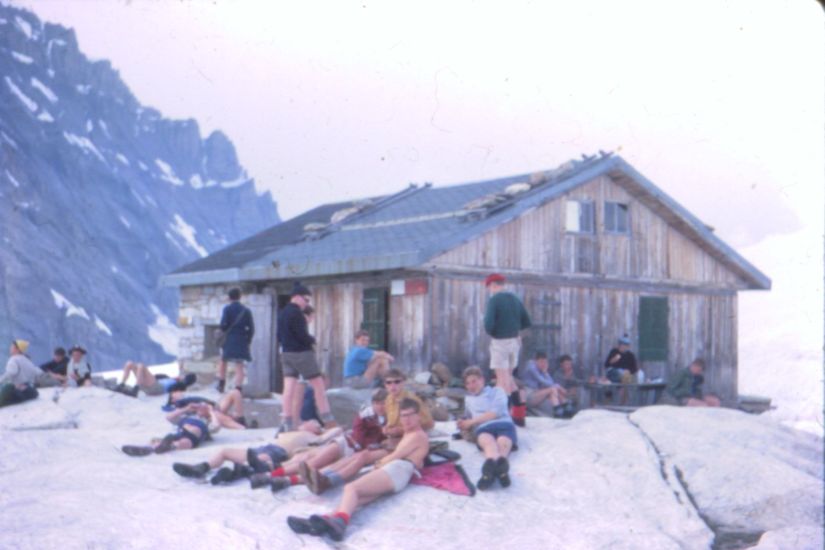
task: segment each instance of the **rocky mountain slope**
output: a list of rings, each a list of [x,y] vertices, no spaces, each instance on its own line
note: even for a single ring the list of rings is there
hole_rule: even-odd
[[[278,222],[276,205],[269,193],[257,194],[253,181],[240,166],[233,145],[225,135],[217,131],[202,139],[197,122],[167,120],[156,110],[141,105],[108,61],[90,61],[79,51],[75,31],[43,22],[28,11],[0,5],[0,306],[0,342],[22,337],[32,342],[31,354],[35,360],[45,359],[54,345],[84,344],[96,370],[115,367],[127,357],[157,363],[175,354],[174,317],[177,307],[177,291],[158,287],[160,275]]]

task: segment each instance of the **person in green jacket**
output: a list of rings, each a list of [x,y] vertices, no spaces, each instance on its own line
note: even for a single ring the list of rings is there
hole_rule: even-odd
[[[513,378],[513,371],[517,366],[521,343],[519,332],[531,326],[531,320],[521,300],[514,294],[504,290],[505,279],[503,275],[495,273],[485,278],[485,285],[491,294],[486,307],[484,319],[484,329],[491,338],[490,349],[490,368],[496,373],[496,383],[509,397],[510,412],[514,422],[519,426],[525,426],[526,407],[522,400],[517,386]]]
[[[686,368],[675,372],[670,379],[663,397],[663,403],[697,407],[720,407],[720,399],[714,395],[704,395],[702,389],[704,379],[703,374],[705,367],[704,359],[697,358]]]

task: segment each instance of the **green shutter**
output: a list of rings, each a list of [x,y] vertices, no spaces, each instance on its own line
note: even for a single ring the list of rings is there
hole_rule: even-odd
[[[640,297],[639,318],[638,322],[639,332],[639,359],[643,361],[668,361],[668,341],[669,337],[668,320],[668,298],[654,297]]]
[[[360,327],[370,333],[370,348],[382,350],[386,349],[387,342],[388,324],[387,307],[388,293],[386,288],[372,288],[363,290],[363,319]]]

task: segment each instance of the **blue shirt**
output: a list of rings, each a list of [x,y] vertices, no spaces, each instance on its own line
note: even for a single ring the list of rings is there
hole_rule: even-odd
[[[526,371],[522,378],[522,380],[527,387],[533,389],[540,389],[552,387],[556,384],[549,371],[545,373],[540,370],[534,360],[527,362]]]
[[[344,378],[363,375],[369,362],[373,358],[375,351],[367,347],[357,346],[353,346],[348,352],[344,362]]]
[[[485,422],[476,427],[476,429],[494,422],[506,421],[507,422],[512,422],[508,409],[508,399],[503,390],[497,387],[484,386],[481,392],[477,395],[466,394],[465,399],[465,411],[473,418],[488,412],[492,412],[496,414],[496,418],[492,420]]]

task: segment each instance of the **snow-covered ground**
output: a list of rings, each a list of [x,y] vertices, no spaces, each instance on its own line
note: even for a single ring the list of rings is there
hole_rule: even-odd
[[[527,429],[519,429],[520,449],[512,457],[513,487],[464,497],[417,485],[357,512],[342,548],[458,548],[633,548],[709,548],[715,538],[712,529],[751,533],[754,544],[759,533],[769,529],[763,548],[822,548],[822,439],[780,425],[771,419],[727,410],[691,410],[653,406],[631,415],[592,410],[581,413],[571,421],[531,418]],[[273,430],[220,431],[213,442],[198,450],[141,458],[127,457],[118,448],[125,443],[141,443],[170,430],[160,410],[163,397],[134,399],[98,388],[66,390],[56,405],[45,391],[40,400],[0,410],[0,548],[328,548],[327,542],[308,536],[296,536],[286,527],[286,516],[327,511],[340,496],[340,489],[319,497],[298,486],[274,495],[267,490],[251,491],[246,483],[221,488],[180,478],[169,467],[176,461],[200,461],[224,445],[245,447],[270,441]],[[450,442],[473,481],[480,475],[481,455],[467,442]],[[454,430],[452,422],[436,426],[445,435]]]
[[[739,389],[741,394],[755,394],[771,397],[777,408],[767,414],[789,425],[822,435],[823,431],[823,284],[823,237],[821,232],[810,228],[795,233],[772,236],[753,246],[742,250],[743,255],[765,272],[774,281],[770,292],[756,291],[739,293]]]

